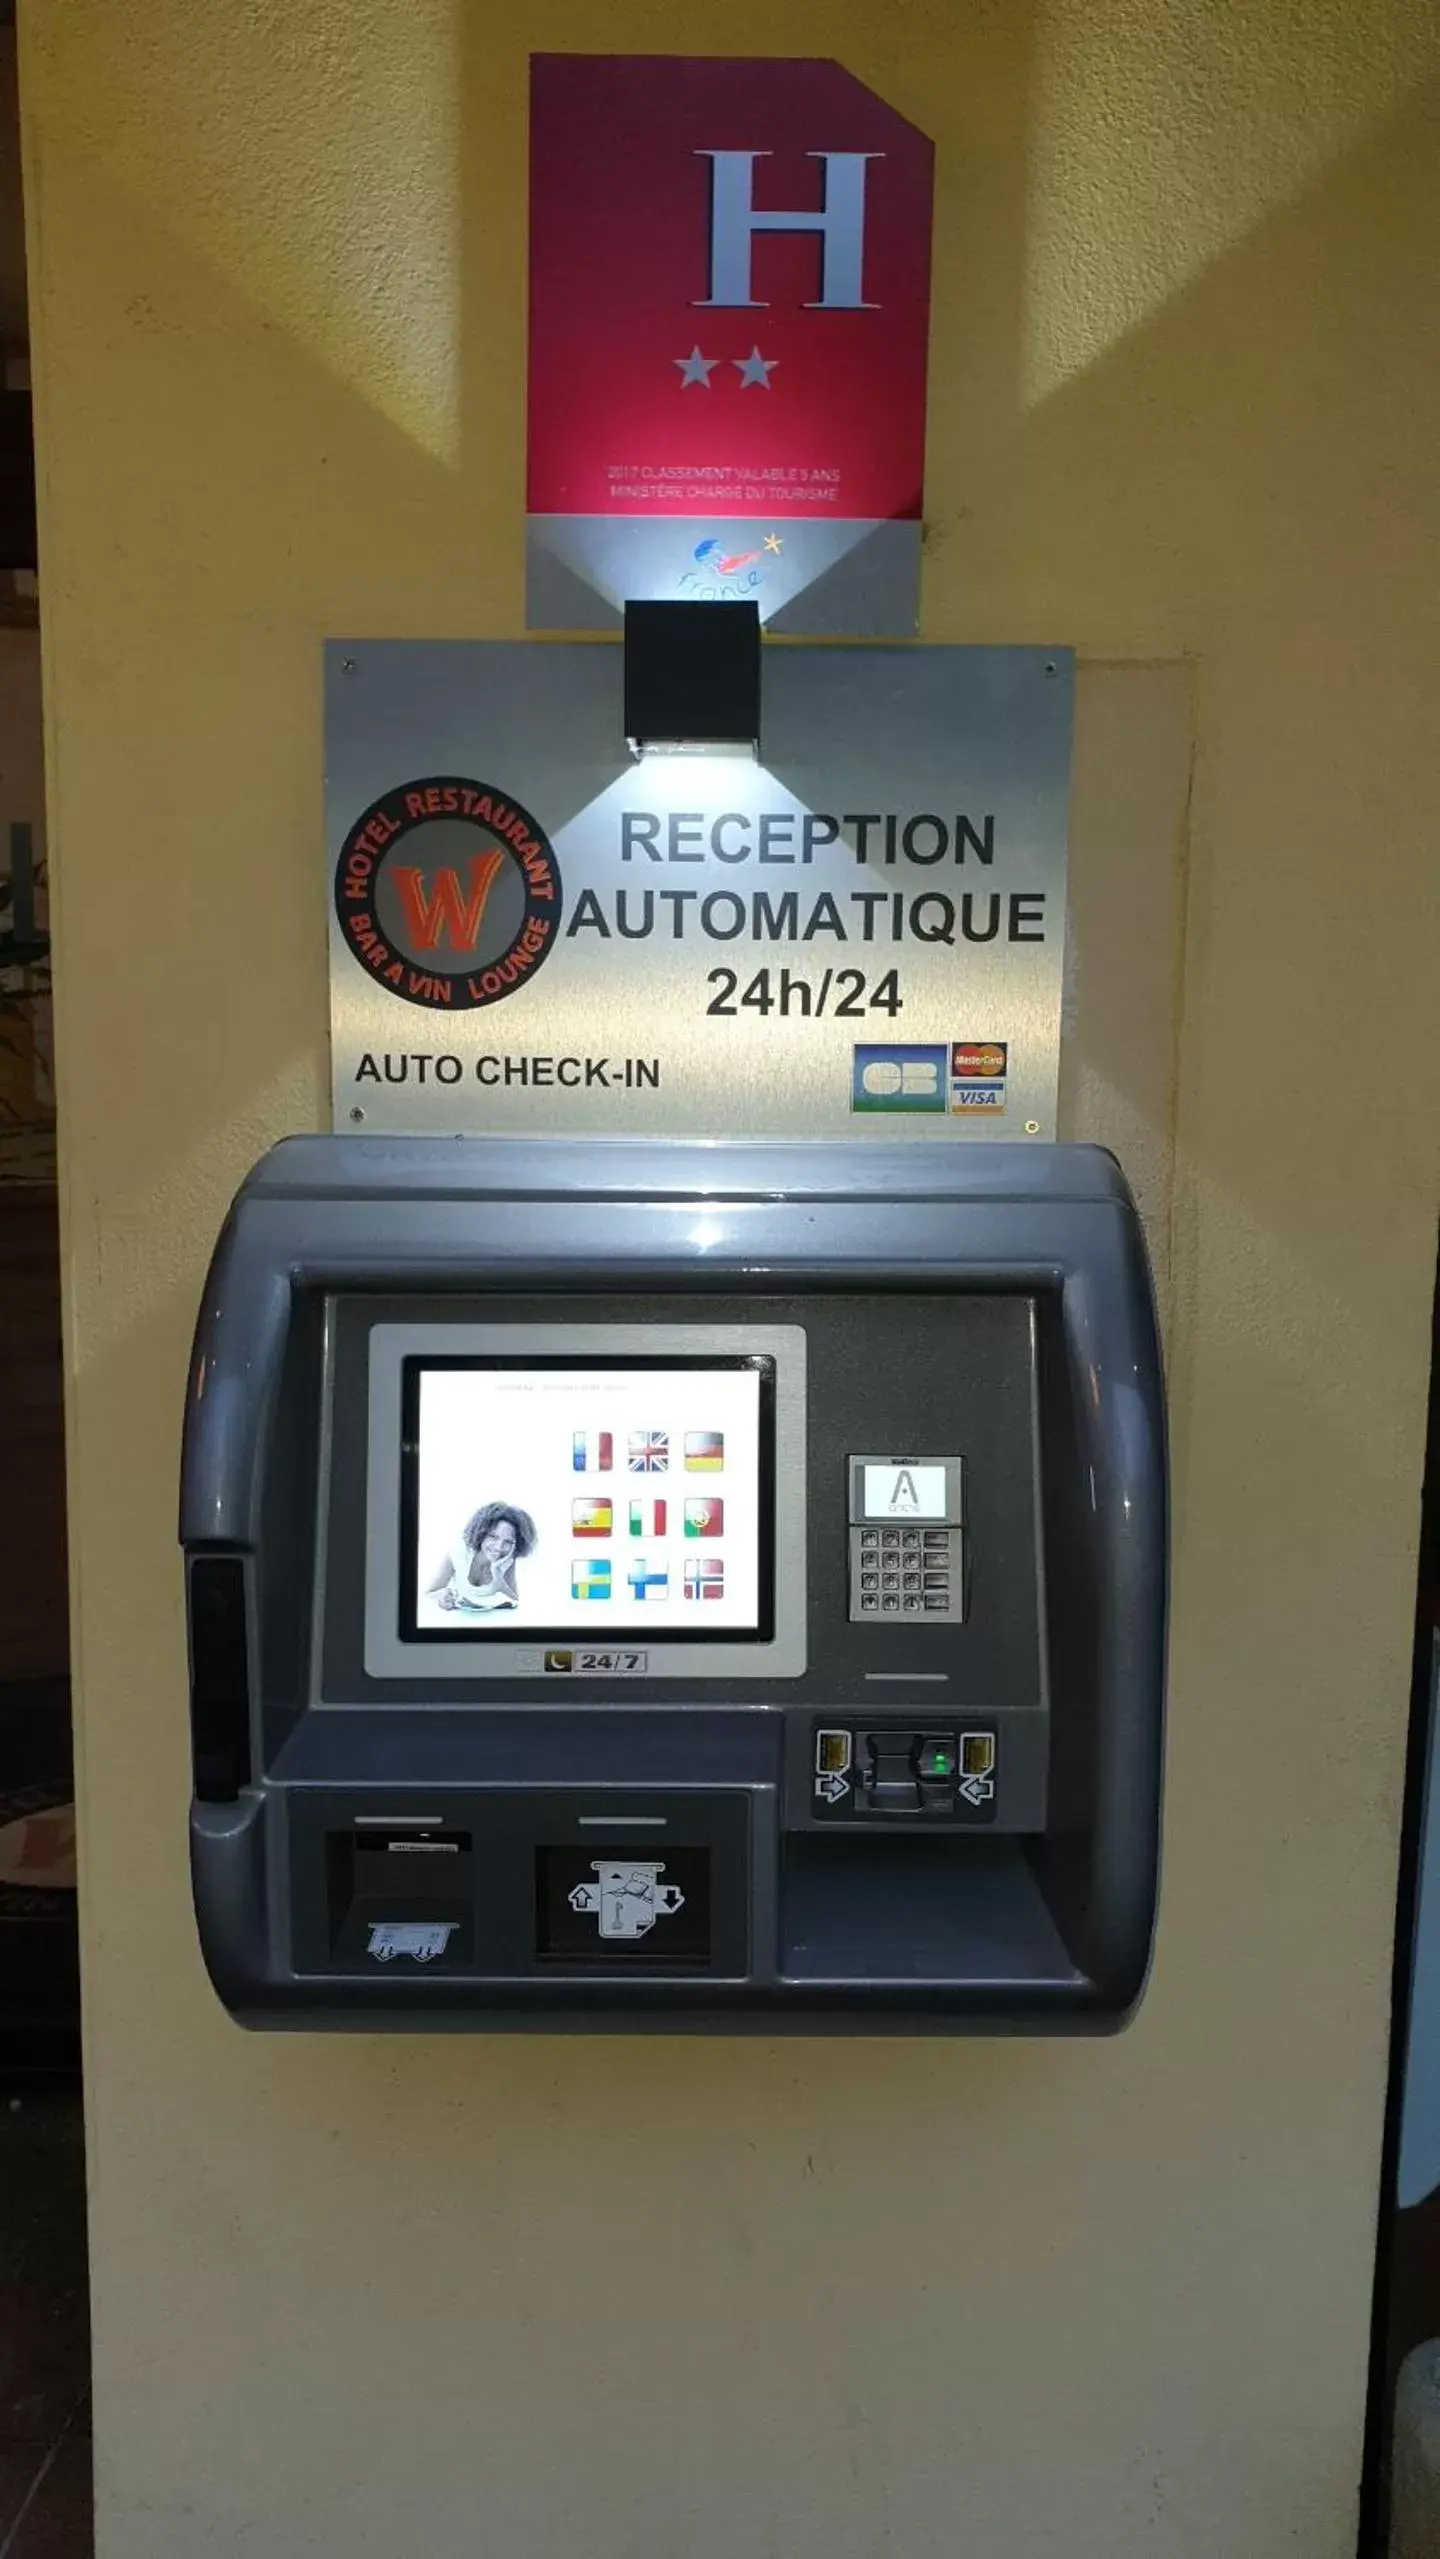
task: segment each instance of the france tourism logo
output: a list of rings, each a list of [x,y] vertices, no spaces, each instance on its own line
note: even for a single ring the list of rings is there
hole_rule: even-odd
[[[348,832],[337,860],[334,895],[342,935],[353,957],[385,990],[408,1003],[439,1011],[468,1011],[497,1002],[529,982],[558,939],[563,906],[562,883],[553,847],[532,814],[512,798],[474,779],[445,775],[405,782],[371,804]]]
[[[691,600],[743,599],[757,593],[762,583],[765,550],[778,555],[782,547],[782,537],[772,534],[766,536],[763,548],[725,542],[714,536],[706,536],[693,548],[692,566],[680,580],[681,593]]]

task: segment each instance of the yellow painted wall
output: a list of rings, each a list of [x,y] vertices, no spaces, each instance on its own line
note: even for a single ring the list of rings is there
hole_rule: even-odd
[[[1435,877],[1438,24],[1426,0],[766,0],[530,0],[22,0],[22,59],[41,450],[51,829],[56,864],[102,2559],[637,2559],[882,2559],[1349,2559],[1362,2397],[1436,1191]],[[939,164],[927,629],[939,639],[1073,639],[1092,660],[1193,653],[1196,726],[1172,1228],[1177,1544],[1166,1897],[1155,1984],[1135,2031],[1109,2045],[244,2038],[203,1982],[187,1907],[185,1718],[173,1479],[188,1329],[209,1241],[231,1186],[267,1139],[321,1119],[325,1028],[317,642],[327,632],[515,634],[520,630],[524,55],[527,49],[696,46],[837,53],[937,137]],[[1099,1032],[1101,1077],[1125,1085],[1127,984],[1114,970]]]

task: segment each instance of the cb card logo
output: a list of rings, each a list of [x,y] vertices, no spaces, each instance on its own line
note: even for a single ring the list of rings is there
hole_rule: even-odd
[[[335,904],[342,935],[355,960],[388,992],[411,1004],[442,1012],[478,1009],[502,999],[531,980],[558,938],[564,900],[559,869],[551,842],[528,810],[483,782],[444,774],[403,784],[374,801],[346,834],[335,872]]]
[[[854,1112],[897,1113],[944,1113],[947,1107],[946,1082],[950,1051],[943,1045],[890,1045],[858,1045],[853,1049],[851,1107]]]

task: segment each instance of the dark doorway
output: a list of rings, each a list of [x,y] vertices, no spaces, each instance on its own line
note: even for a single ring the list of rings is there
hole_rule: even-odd
[[[1438,1280],[1432,1323],[1432,1360],[1421,1522],[1410,1727],[1397,1908],[1390,2074],[1382,2169],[1365,2465],[1361,2506],[1360,2559],[1383,2559],[1391,2544],[1392,2458],[1397,2379],[1411,2349],[1440,2338],[1440,1284]]]
[[[85,2559],[93,2547],[89,2411],[89,2346],[68,1631],[60,1281],[40,699],[39,606],[14,11],[0,7],[0,2559]]]

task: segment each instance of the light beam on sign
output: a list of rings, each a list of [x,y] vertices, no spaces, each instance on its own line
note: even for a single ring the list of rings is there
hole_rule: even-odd
[[[1354,147],[1437,68],[1434,13],[1396,9],[1390,0],[1351,0],[1343,10],[1315,9],[1313,40],[1297,47],[1294,10],[1177,9],[1135,15],[1118,0],[1045,0],[1034,21],[1026,134],[1022,374],[1023,404],[1032,408],[1096,364],[1276,212],[1297,202],[1325,168]]]
[[[369,10],[363,44],[355,43],[351,18],[264,7],[194,10],[191,41],[139,40],[129,12],[78,12],[64,30],[71,90],[106,100],[89,139],[99,169],[111,168],[182,247],[420,449],[452,468],[459,464],[461,431],[462,73],[459,0],[414,0],[402,11]]]
[[[543,542],[555,561],[605,606],[618,624],[626,600],[659,600],[755,603],[763,626],[782,616],[802,627],[794,608],[844,560],[892,529],[865,520],[801,523],[756,515],[755,519],[590,517],[532,519],[532,534]]]

